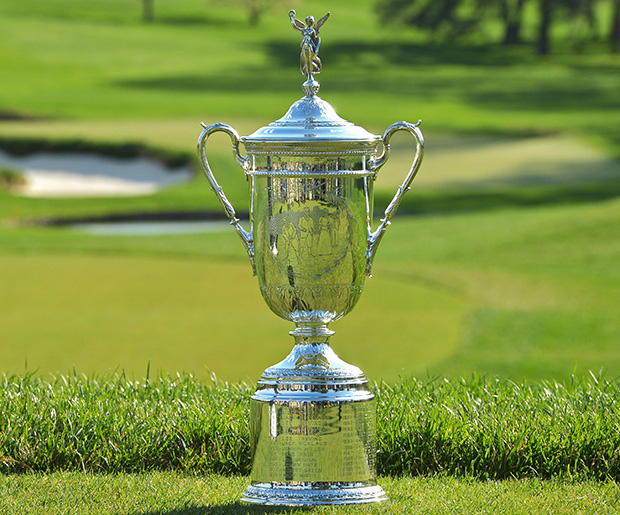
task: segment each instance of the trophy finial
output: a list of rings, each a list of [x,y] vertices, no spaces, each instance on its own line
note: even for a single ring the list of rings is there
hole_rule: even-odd
[[[321,40],[319,36],[320,29],[330,16],[330,12],[315,22],[314,16],[306,16],[305,23],[295,18],[296,12],[291,9],[288,14],[294,29],[302,33],[303,37],[301,45],[300,65],[301,73],[308,77],[306,82],[303,87],[307,97],[315,96],[319,88],[319,83],[315,81],[313,75],[320,73],[322,66],[318,53]]]

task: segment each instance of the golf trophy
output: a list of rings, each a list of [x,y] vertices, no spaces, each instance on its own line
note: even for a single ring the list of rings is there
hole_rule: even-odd
[[[377,248],[404,194],[408,191],[423,158],[423,136],[417,125],[399,121],[388,128],[382,138],[339,117],[329,103],[316,96],[320,86],[313,76],[321,71],[319,31],[330,13],[316,22],[310,15],[301,23],[292,9],[289,14],[293,28],[301,32],[301,72],[307,79],[302,86],[305,96],[293,104],[282,118],[241,139],[233,128],[223,123],[205,126],[198,141],[198,150],[208,181],[244,244],[265,302],[275,314],[295,324],[293,349],[283,361],[266,369],[250,402],[250,422],[252,457],[251,483],[242,497],[245,502],[270,505],[356,504],[383,501],[387,497],[376,481],[376,411],[374,397],[361,370],[341,360],[330,347],[329,338],[335,333],[327,326],[350,312],[362,294],[365,277],[369,276]],[[245,230],[209,166],[206,151],[207,138],[217,131],[229,135],[235,159],[244,172],[250,188],[250,231]],[[389,156],[391,135],[400,130],[409,132],[415,140],[415,152],[409,173],[391,201],[378,228],[372,231],[373,181]],[[245,148],[246,157],[240,151],[240,142]]]

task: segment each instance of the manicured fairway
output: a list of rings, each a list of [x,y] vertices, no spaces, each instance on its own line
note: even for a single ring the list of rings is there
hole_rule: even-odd
[[[249,266],[245,262],[229,263],[201,258],[160,256],[84,255],[69,254],[42,255],[23,254],[0,255],[0,267],[13,273],[4,278],[0,307],[3,322],[0,344],[0,367],[5,372],[22,371],[25,366],[40,373],[76,370],[85,373],[122,370],[142,378],[150,364],[151,370],[189,371],[206,378],[211,370],[222,380],[254,382],[265,368],[283,359],[292,347],[293,340],[287,333],[295,327],[272,314],[263,301]],[[342,358],[363,366],[370,378],[391,380],[449,357],[458,345],[459,332],[466,302],[461,295],[386,273],[382,279],[369,281],[366,295],[353,314],[332,326],[337,332],[332,343]],[[387,346],[390,352],[377,352]],[[381,267],[377,267],[377,276],[381,277]]]
[[[303,509],[255,507],[239,502],[239,497],[249,482],[247,477],[191,476],[169,472],[137,475],[98,475],[74,473],[60,473],[45,475],[0,476],[0,512],[6,515],[124,514],[131,515],[189,515],[286,514],[309,513]],[[427,514],[482,514],[529,515],[534,514],[577,515],[606,515],[620,511],[620,488],[616,483],[525,480],[513,481],[476,481],[443,477],[421,478],[399,478],[384,477],[379,480],[391,500],[385,503],[358,507],[318,507],[311,510],[314,514],[391,514],[396,515]]]
[[[397,119],[422,120],[429,145],[417,189],[406,197],[401,213],[423,212],[426,216],[396,219],[379,251],[374,273],[356,310],[335,325],[334,347],[342,357],[361,366],[372,380],[424,374],[466,375],[474,371],[516,377],[566,377],[604,368],[611,377],[620,374],[618,301],[619,221],[618,196],[618,119],[620,66],[607,54],[557,53],[545,60],[533,56],[530,49],[493,46],[424,45],[419,34],[377,23],[371,0],[355,3],[333,0],[304,4],[304,12],[333,11],[323,30],[321,94],[342,116],[379,134]],[[203,179],[148,197],[121,199],[25,199],[0,191],[0,264],[4,271],[0,293],[0,370],[50,372],[123,370],[141,377],[147,369],[214,374],[223,379],[253,381],[265,367],[283,358],[291,346],[290,325],[277,319],[266,309],[234,233],[127,238],[94,236],[63,230],[25,228],[15,224],[31,219],[187,210],[221,210]],[[115,0],[79,5],[69,0],[29,3],[8,0],[0,6],[0,55],[5,73],[0,104],[0,136],[8,146],[34,138],[114,143],[135,141],[194,157],[200,122],[227,121],[245,135],[279,117],[301,95],[298,56],[299,35],[290,28],[285,7],[272,9],[257,27],[246,26],[238,7],[224,3],[208,7],[195,0],[158,5],[155,24],[141,23],[139,7]],[[228,139],[221,135],[209,142],[213,166],[224,189],[239,211],[247,210],[247,185],[232,159]],[[377,210],[386,205],[408,166],[411,142],[403,136],[394,140],[394,153],[377,181]]]
[[[469,375],[472,371],[514,377],[563,379],[603,368],[612,378],[620,374],[618,301],[620,248],[618,163],[619,77],[618,59],[589,47],[583,54],[559,51],[545,60],[534,56],[530,47],[426,45],[419,34],[376,22],[374,2],[316,1],[299,6],[299,14],[333,12],[323,31],[321,93],[342,116],[378,134],[397,119],[422,120],[428,144],[419,186],[407,196],[400,212],[425,216],[396,219],[378,253],[374,274],[354,312],[335,325],[334,347],[343,358],[360,365],[371,379],[393,380],[399,375]],[[148,197],[125,199],[25,199],[0,191],[0,264],[3,270],[0,289],[0,371],[85,372],[123,370],[141,377],[147,370],[213,372],[221,379],[254,381],[263,368],[283,358],[291,346],[290,325],[277,319],[266,309],[234,233],[125,238],[93,236],[64,230],[23,228],[19,223],[31,219],[188,210],[221,210],[203,179]],[[299,34],[290,28],[286,6],[273,8],[256,28],[247,25],[237,4],[209,5],[193,0],[157,5],[155,24],[141,22],[139,1],[130,7],[122,0],[88,3],[5,0],[0,7],[0,55],[4,72],[0,102],[0,136],[7,147],[34,138],[102,143],[135,141],[194,157],[200,122],[227,121],[245,135],[281,116],[300,95]],[[222,135],[209,142],[213,166],[224,189],[239,211],[247,211],[247,185],[230,154],[230,142]],[[394,153],[377,181],[377,210],[386,205],[408,167],[410,140],[394,138]]]
[[[394,221],[379,250],[374,272],[355,311],[332,326],[337,332],[332,341],[340,356],[362,367],[371,379],[394,380],[398,375],[425,374],[469,375],[472,371],[515,377],[562,379],[604,369],[611,378],[620,374],[620,357],[617,351],[618,319],[620,204],[617,200],[590,204],[506,210],[447,216],[403,217]],[[263,303],[235,232],[145,237],[92,236],[63,229],[6,229],[0,232],[2,267],[13,272],[3,276],[1,361],[6,372],[29,370],[68,372],[74,365],[79,372],[125,370],[142,377],[150,360],[152,369],[192,371],[200,375],[210,370],[223,379],[254,381],[262,370],[285,356],[292,343],[289,324],[276,318]]]

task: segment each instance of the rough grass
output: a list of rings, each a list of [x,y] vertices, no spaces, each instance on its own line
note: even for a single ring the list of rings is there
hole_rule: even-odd
[[[529,384],[496,379],[473,378],[428,382],[409,380],[392,387],[382,384],[379,388],[379,413],[380,469],[382,473],[403,474],[425,474],[442,473],[488,479],[536,477],[549,479],[555,477],[611,479],[617,480],[620,462],[620,421],[618,408],[619,392],[617,385],[593,376],[588,382],[574,379],[564,384],[551,381]]]
[[[198,383],[188,376],[139,381],[133,381],[125,377],[82,377],[60,376],[49,382],[28,375],[21,377],[6,377],[2,385],[1,464],[4,472],[70,470],[98,472],[138,472],[173,469],[211,472],[248,473],[249,455],[247,423],[245,418],[249,389],[242,385],[226,385],[218,387]]]
[[[529,478],[576,480],[620,480],[620,383],[593,376],[588,380],[573,379],[567,382],[516,383],[506,380],[473,376],[467,379],[429,380],[406,379],[392,386],[375,384],[378,402],[378,473],[395,476],[444,474],[485,480]],[[201,383],[190,376],[158,377],[139,381],[123,376],[59,376],[47,382],[29,374],[3,378],[0,397],[0,467],[3,472],[31,472],[76,471],[109,473],[175,470],[199,473],[245,474],[249,472],[248,398],[252,389],[243,385]]]
[[[25,179],[20,171],[9,167],[0,166],[0,190],[5,189],[10,189],[25,184]]]

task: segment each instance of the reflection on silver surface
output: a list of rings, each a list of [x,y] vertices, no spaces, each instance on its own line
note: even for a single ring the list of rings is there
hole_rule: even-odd
[[[351,310],[359,298],[364,285],[365,256],[367,241],[365,190],[366,177],[274,178],[261,176],[254,179],[254,204],[255,262],[261,292],[267,304],[278,316],[297,323],[327,323],[339,319]]]
[[[227,124],[205,125],[197,146],[207,179],[244,244],[265,302],[275,314],[295,324],[295,345],[286,359],[264,371],[251,401],[252,483],[242,498],[249,503],[281,505],[350,504],[385,501],[385,493],[376,483],[375,400],[360,369],[339,359],[328,343],[333,333],[327,326],[350,312],[359,299],[381,239],[421,164],[424,141],[418,126],[401,121],[389,127],[381,138],[339,117],[328,103],[316,96],[320,85],[311,76],[321,70],[315,54],[306,54],[302,66],[309,80],[302,86],[306,96],[294,103],[281,119],[242,138]],[[250,184],[250,231],[245,230],[211,170],[206,153],[207,138],[217,130],[230,135],[234,155]],[[378,171],[389,157],[391,136],[402,129],[414,136],[415,148],[412,166],[376,230],[372,231],[373,185]],[[312,29],[313,20],[297,23],[291,10],[291,20],[300,31]],[[247,156],[240,155],[239,144],[244,144]]]
[[[265,386],[255,396],[251,405],[251,417],[255,466],[252,472],[252,481],[260,483],[273,482],[281,483],[292,482],[355,482],[374,485],[375,477],[375,405],[370,391],[343,394],[327,389],[322,392],[297,392],[279,388],[277,402],[264,402],[260,398],[271,399],[276,395],[273,389]]]

